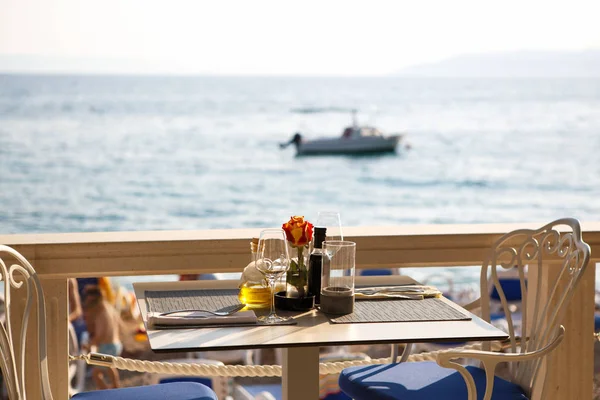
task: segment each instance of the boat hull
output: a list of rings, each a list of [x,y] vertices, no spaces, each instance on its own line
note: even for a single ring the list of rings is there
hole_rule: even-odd
[[[320,139],[313,140],[300,143],[297,147],[297,155],[327,155],[350,154],[370,154],[394,152],[401,138],[401,134],[383,137],[379,136],[355,138],[342,138]]]

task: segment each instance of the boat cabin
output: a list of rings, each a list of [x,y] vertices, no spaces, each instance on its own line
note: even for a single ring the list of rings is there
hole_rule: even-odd
[[[342,138],[354,138],[370,136],[383,136],[383,133],[379,129],[372,127],[365,126],[361,127],[354,126],[350,126],[345,128],[342,134]]]

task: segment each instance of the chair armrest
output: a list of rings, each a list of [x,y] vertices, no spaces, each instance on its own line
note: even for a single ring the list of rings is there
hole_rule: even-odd
[[[477,393],[475,384],[471,375],[465,367],[452,360],[459,358],[469,358],[481,361],[484,367],[486,374],[486,390],[484,400],[490,400],[493,388],[495,371],[497,364],[503,362],[512,362],[525,361],[535,359],[540,359],[555,349],[561,342],[564,336],[565,328],[561,325],[558,330],[558,333],[551,343],[542,348],[535,351],[516,354],[497,353],[488,351],[466,350],[461,350],[457,349],[440,352],[437,356],[436,362],[442,367],[456,369],[463,377],[467,385],[468,393],[468,400],[477,400]]]
[[[479,298],[463,306],[462,307],[467,310],[472,312],[473,311],[481,307],[481,298]]]

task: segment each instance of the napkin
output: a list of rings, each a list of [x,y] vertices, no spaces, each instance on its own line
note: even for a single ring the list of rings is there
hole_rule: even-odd
[[[157,325],[179,327],[205,325],[225,325],[248,324],[256,324],[257,320],[256,313],[252,310],[238,312],[227,316],[217,316],[204,312],[184,312],[176,314],[164,316],[160,316],[160,313],[152,312],[148,313],[147,317],[148,325],[152,327]]]
[[[443,294],[436,288],[431,286],[419,285],[410,285],[406,286],[396,286],[374,287],[363,287],[355,289],[355,299],[394,299],[421,300],[425,298],[435,297],[439,297]]]

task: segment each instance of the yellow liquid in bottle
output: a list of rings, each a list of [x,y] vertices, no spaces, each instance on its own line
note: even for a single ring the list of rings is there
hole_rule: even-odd
[[[270,307],[271,297],[271,292],[269,287],[266,287],[259,284],[254,284],[254,285],[246,283],[240,289],[239,295],[239,299],[242,304],[246,304],[248,308],[257,308]]]

